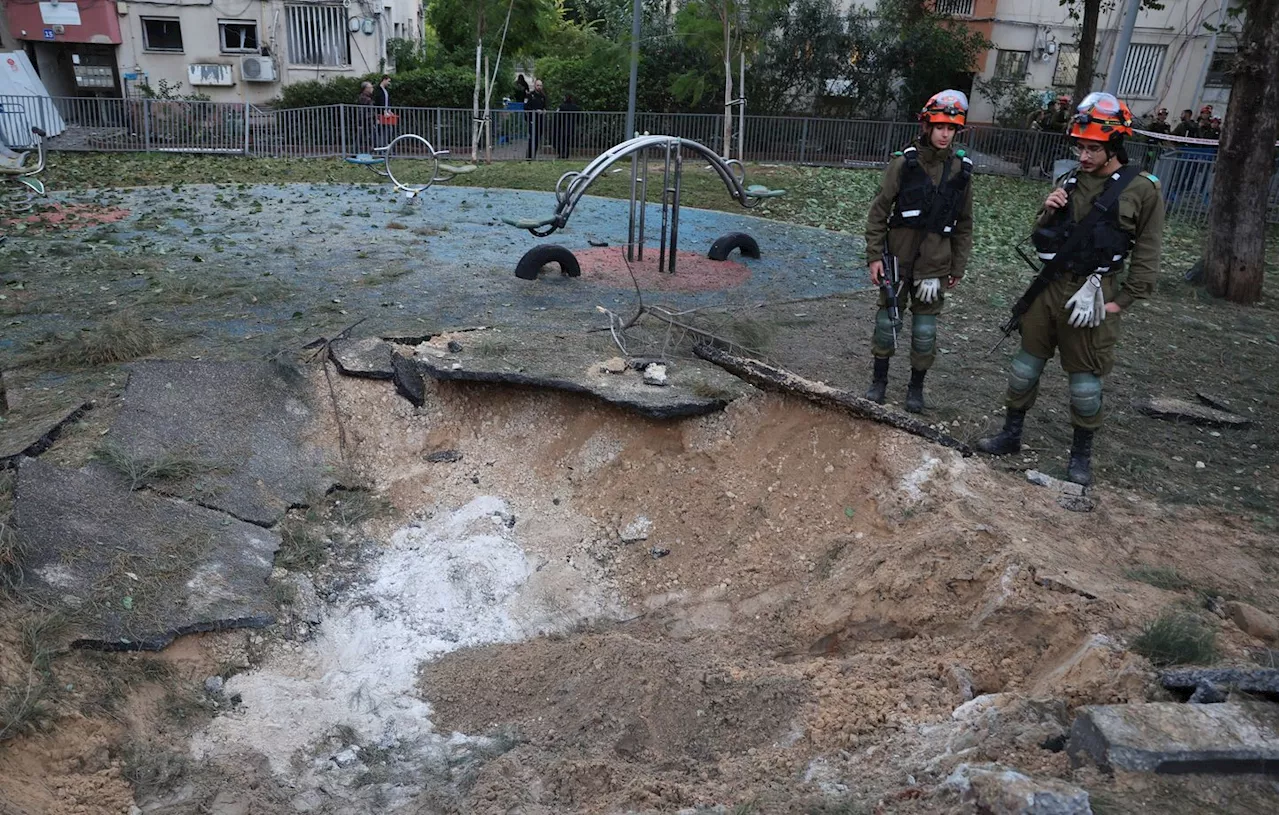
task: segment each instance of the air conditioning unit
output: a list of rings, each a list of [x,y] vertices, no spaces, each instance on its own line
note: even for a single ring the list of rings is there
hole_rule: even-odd
[[[243,57],[241,61],[241,73],[243,80],[251,82],[278,82],[278,77],[274,60],[270,57],[253,55]]]

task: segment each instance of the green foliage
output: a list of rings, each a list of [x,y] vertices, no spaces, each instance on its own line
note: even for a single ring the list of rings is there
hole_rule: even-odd
[[[471,108],[474,83],[474,71],[463,66],[444,64],[436,66],[419,68],[412,71],[401,71],[394,74],[392,89],[395,106]],[[300,82],[282,88],[280,107],[291,108],[341,104],[354,104],[359,94],[360,83],[365,80],[377,82],[379,75],[372,74],[362,77],[337,77],[329,80]],[[500,80],[496,87],[505,87]]]
[[[389,60],[398,74],[412,73],[423,69],[443,67],[448,64],[448,55],[434,36],[422,41],[400,38],[390,38],[387,43],[387,52]]]
[[[975,83],[977,93],[991,101],[994,107],[994,120],[998,126],[1010,128],[1027,128],[1030,116],[1041,108],[1040,95],[1027,86],[1020,78],[993,78],[989,80],[978,79]]]
[[[1170,611],[1144,626],[1142,633],[1132,643],[1133,650],[1146,657],[1156,666],[1187,664],[1206,665],[1212,663],[1215,658],[1215,631],[1194,614],[1180,611]]]
[[[773,114],[804,112],[812,100],[826,94],[826,79],[842,76],[848,67],[851,39],[834,0],[796,0],[780,9],[762,37],[759,53],[747,73],[747,95],[751,111]]]
[[[565,52],[570,55],[541,57],[536,62],[536,75],[543,80],[550,107],[555,108],[566,94],[572,94],[583,109],[611,111],[626,110],[628,84],[628,56],[624,49],[597,37],[592,37],[587,40],[591,47],[584,53]]]
[[[553,0],[483,0],[479,3],[468,0],[429,0],[426,13],[427,19],[444,47],[459,55],[466,53],[473,54],[478,38],[482,40],[486,49],[492,49],[495,54],[501,42],[504,54],[514,55],[534,46],[548,34],[559,16],[559,11]]]

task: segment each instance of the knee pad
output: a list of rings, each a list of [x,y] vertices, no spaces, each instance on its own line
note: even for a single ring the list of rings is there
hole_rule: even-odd
[[[886,349],[893,349],[895,344],[893,324],[887,308],[882,308],[877,311],[873,336],[873,343],[877,348]]]
[[[1102,409],[1102,379],[1091,372],[1081,372],[1069,374],[1070,403],[1073,410],[1082,417],[1091,417],[1097,415]]]
[[[1019,350],[1012,361],[1008,382],[1010,390],[1019,394],[1024,394],[1030,391],[1035,387],[1044,368],[1047,360],[1033,356],[1024,350]]]
[[[912,336],[911,340],[912,350],[917,353],[927,355],[933,354],[936,341],[937,319],[935,315],[919,315],[913,314],[912,321]]]

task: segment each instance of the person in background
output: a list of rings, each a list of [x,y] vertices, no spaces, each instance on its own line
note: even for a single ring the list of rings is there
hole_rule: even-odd
[[[530,92],[530,87],[527,80],[523,74],[518,74],[515,83],[515,90],[512,97],[512,101],[523,104],[527,99]]]
[[[367,154],[371,152],[376,126],[376,111],[374,105],[373,93],[374,87],[372,82],[364,80],[361,84],[360,92],[356,100],[357,110],[356,124],[357,130],[357,153]]]
[[[1209,130],[1209,135],[1206,136],[1202,135],[1202,138],[1208,138],[1216,140],[1220,140],[1221,136],[1221,119],[1217,117],[1213,117],[1210,121]]]
[[[525,103],[526,114],[529,124],[529,139],[527,149],[526,160],[532,160],[536,157],[543,133],[544,117],[547,106],[542,80],[535,80],[534,85]]]
[[[1180,115],[1180,121],[1174,127],[1171,134],[1178,137],[1194,138],[1198,138],[1198,128],[1196,123],[1193,119],[1193,112],[1189,109],[1184,109]]]
[[[1167,120],[1168,114],[1167,108],[1160,107],[1155,113],[1152,119],[1146,124],[1145,129],[1151,132],[1166,134],[1171,133],[1171,127]]]
[[[566,94],[558,109],[557,118],[557,129],[555,141],[558,157],[563,160],[570,158],[570,153],[574,145],[574,135],[577,123],[578,114],[582,109],[571,94]]]
[[[376,114],[378,122],[377,131],[380,146],[386,146],[394,137],[393,113],[391,109],[391,103],[389,89],[391,82],[391,77],[384,74],[381,79],[377,88],[374,93],[374,105],[379,109]]]

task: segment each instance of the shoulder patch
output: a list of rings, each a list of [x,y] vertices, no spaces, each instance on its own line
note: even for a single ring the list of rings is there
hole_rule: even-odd
[[[956,157],[963,158],[967,155],[965,149],[961,148],[955,151]]]
[[[898,150],[900,151],[896,151],[892,154],[896,157],[900,157],[904,155],[904,151]]]
[[[1159,187],[1160,182],[1158,177],[1151,173],[1145,172],[1140,174],[1157,187]]]

